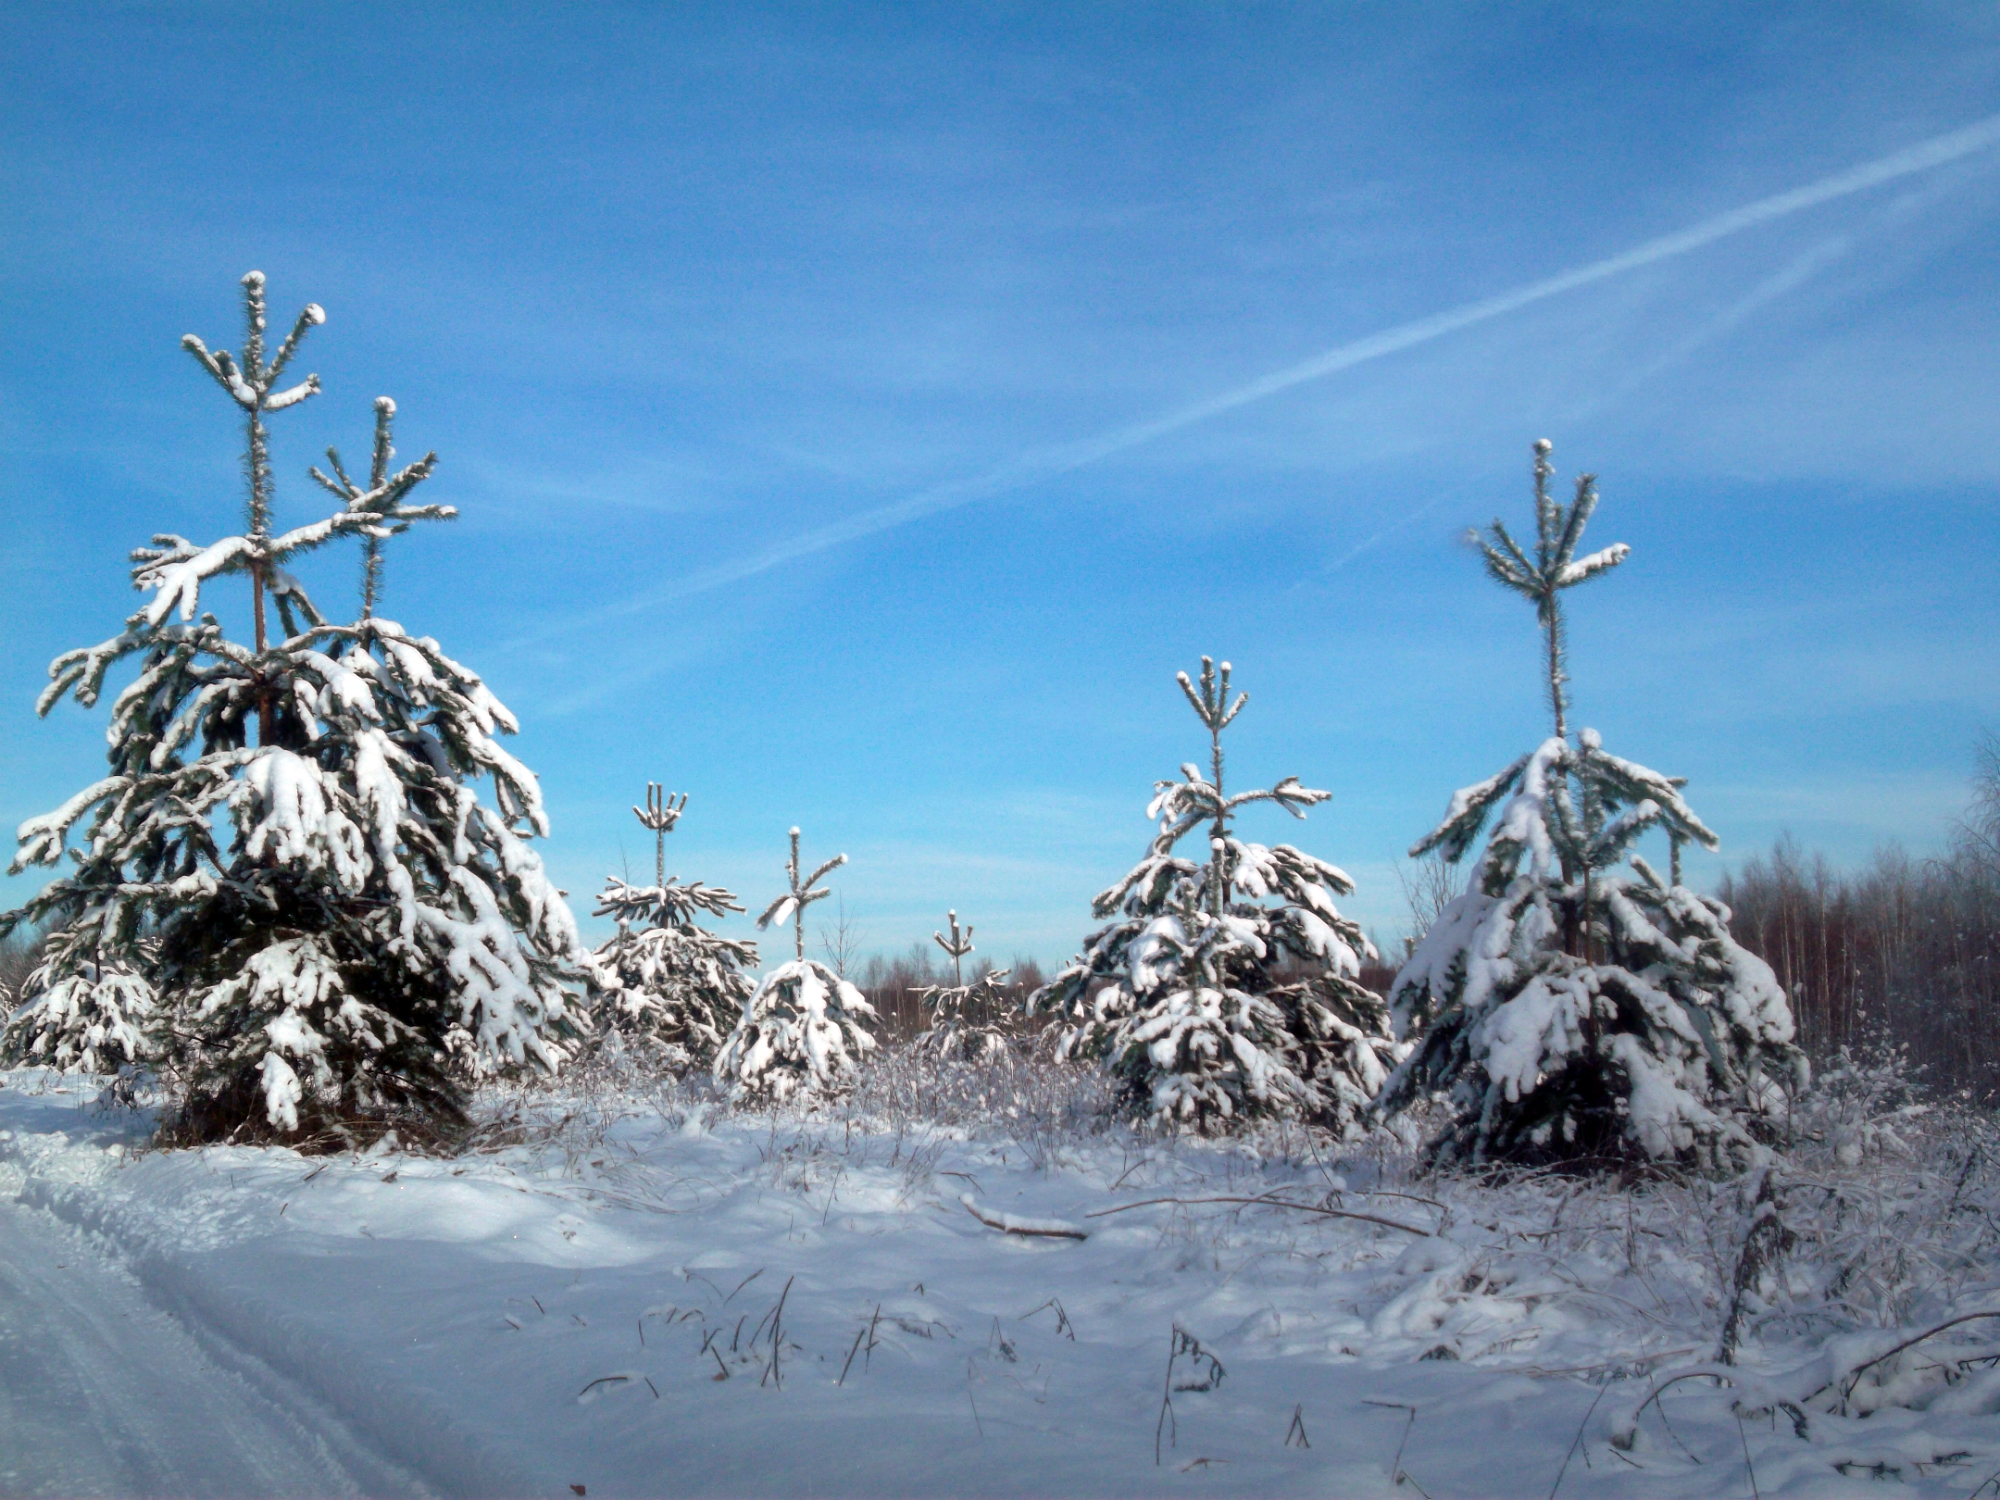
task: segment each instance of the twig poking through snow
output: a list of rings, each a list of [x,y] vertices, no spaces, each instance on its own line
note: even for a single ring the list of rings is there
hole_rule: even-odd
[[[1429,1500],[1427,1493],[1402,1467],[1402,1459],[1410,1433],[1417,1415],[1417,1407],[1405,1403],[1365,1400],[1362,1404],[1406,1411],[1408,1417],[1391,1468],[1392,1484],[1399,1486],[1406,1482],[1422,1496]]]
[[[1057,1318],[1056,1333],[1067,1336],[1072,1342],[1076,1341],[1073,1327],[1060,1300],[1053,1297],[1028,1313],[1019,1316],[1018,1321],[1023,1321],[1044,1310],[1053,1310]]]
[[[1203,1392],[1218,1389],[1226,1373],[1224,1366],[1213,1353],[1203,1348],[1198,1339],[1176,1323],[1172,1327],[1170,1350],[1163,1387],[1162,1407],[1156,1425],[1155,1454],[1157,1467],[1161,1462],[1161,1440],[1164,1433],[1170,1446],[1177,1445],[1177,1420],[1171,1397],[1178,1392]],[[1207,1367],[1201,1378],[1176,1385],[1173,1380],[1175,1363],[1183,1354],[1199,1366]]]
[[[1880,1354],[1844,1372],[1833,1380],[1813,1391],[1803,1400],[1810,1401],[1830,1387],[1845,1381],[1852,1381],[1839,1396],[1843,1407],[1858,1383],[1860,1375],[1872,1367],[1937,1334],[1964,1323],[1981,1319],[2000,1317],[2000,1309],[1990,1309],[1964,1314],[1950,1319],[1902,1341]]]
[[[774,1382],[778,1388],[782,1390],[782,1379],[780,1361],[783,1337],[782,1316],[785,1304],[795,1277],[789,1277],[771,1317],[771,1360],[760,1386],[766,1380]]]
[[[1552,1484],[1548,1500],[1554,1500],[1569,1463],[1573,1458],[1582,1442],[1590,1420],[1609,1387],[1608,1381],[1599,1386],[1597,1393],[1579,1426],[1577,1432]]]
[[[642,1347],[646,1347],[647,1343],[644,1327],[645,1318],[658,1316],[668,1323],[675,1321],[675,1316],[679,1311],[678,1304],[668,1306],[656,1305],[643,1309],[636,1320],[638,1335]]]
[[[855,1356],[867,1331],[866,1329],[857,1329],[856,1337],[847,1357],[843,1364],[842,1370],[836,1382],[836,1386],[842,1386]]]
[[[1740,1409],[1735,1409],[1734,1414],[1739,1431],[1739,1438],[1742,1445],[1754,1500],[1761,1500],[1761,1494],[1756,1477],[1753,1463],[1747,1441],[1747,1435],[1744,1428]]]

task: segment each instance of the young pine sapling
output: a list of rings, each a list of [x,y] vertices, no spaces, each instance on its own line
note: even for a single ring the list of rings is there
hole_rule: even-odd
[[[92,707],[112,666],[137,656],[140,673],[113,705],[109,773],[55,812],[22,825],[15,868],[59,862],[75,824],[90,819],[73,867],[0,924],[50,923],[46,957],[4,1035],[6,1053],[99,1069],[141,1058],[159,1062],[173,1086],[171,1126],[184,1139],[372,1133],[393,1120],[429,1128],[461,1119],[470,1082],[499,1066],[559,1063],[574,1026],[570,1003],[592,964],[569,912],[526,839],[548,831],[537,782],[495,739],[518,725],[478,677],[423,638],[373,614],[380,572],[365,565],[361,619],[329,624],[287,566],[349,534],[375,545],[415,521],[449,519],[452,508],[409,503],[435,457],[390,472],[389,401],[378,402],[371,485],[334,485],[343,508],[291,531],[275,532],[266,418],[317,393],[316,377],[282,390],[276,382],[324,312],[309,305],[274,355],[266,359],[264,277],[243,278],[247,327],[242,362],[190,335],[183,344],[247,417],[245,530],[204,546],[170,535],[134,552],[133,583],[153,596],[112,640],[58,657],[38,708],[45,714],[65,695]],[[246,648],[200,608],[203,589],[234,574],[248,575],[254,640]],[[490,776],[498,811],[480,803],[474,783]]]
[[[720,937],[696,924],[698,913],[719,917],[744,910],[729,890],[667,877],[664,857],[666,837],[685,811],[688,794],[668,795],[658,783],[649,783],[645,808],[633,807],[634,816],[656,836],[656,880],[652,887],[636,887],[610,876],[593,915],[614,917],[617,934],[596,951],[604,981],[599,1017],[622,1042],[649,1050],[657,1061],[676,1072],[710,1066],[753,989],[745,970],[755,966],[758,952],[751,942]]]
[[[1443,1160],[1548,1162],[1678,1158],[1714,1166],[1747,1158],[1805,1071],[1785,996],[1767,967],[1730,938],[1727,908],[1686,888],[1679,880],[1679,849],[1689,841],[1713,850],[1718,841],[1681,796],[1685,782],[1611,755],[1591,728],[1569,737],[1564,592],[1623,563],[1630,551],[1621,544],[1578,558],[1575,553],[1598,498],[1593,476],[1583,475],[1567,508],[1549,495],[1549,443],[1533,449],[1537,544],[1532,558],[1497,520],[1479,543],[1488,574],[1534,604],[1543,635],[1543,668],[1554,734],[1497,775],[1454,794],[1444,820],[1410,852],[1457,863],[1498,813],[1468,889],[1448,905],[1405,962],[1390,989],[1394,1021],[1413,1049],[1389,1081],[1379,1107],[1393,1113],[1428,1095],[1447,1099],[1450,1119],[1431,1149]],[[1640,837],[1657,828],[1670,841],[1670,878],[1663,880],[1633,849]]]
[[[805,957],[805,909],[831,893],[817,887],[820,880],[847,860],[838,854],[801,879],[800,829],[790,829],[791,855],[787,866],[788,888],[757,919],[760,930],[791,919],[795,929],[795,958],[764,975],[746,1004],[740,1018],[714,1060],[713,1073],[737,1101],[764,1100],[777,1103],[839,1092],[852,1084],[858,1068],[858,1058],[874,1048],[875,1040],[859,1023],[876,1015],[861,991],[824,964]]]
[[[975,951],[971,923],[961,929],[955,910],[948,912],[950,936],[934,931],[934,940],[953,961],[952,985],[932,985],[919,992],[919,1003],[930,1012],[929,1026],[916,1037],[915,1045],[921,1050],[946,1058],[962,1057],[968,1060],[1001,1056],[1010,1047],[1006,1033],[996,1024],[996,1018],[1006,1001],[1003,988],[1010,971],[987,968],[968,986],[964,981],[962,961]]]
[[[1176,679],[1211,740],[1210,776],[1185,763],[1180,781],[1158,781],[1148,814],[1160,823],[1147,858],[1093,901],[1093,914],[1108,924],[1086,938],[1084,952],[1030,999],[1034,1008],[1057,1017],[1062,1055],[1101,1057],[1119,1078],[1129,1105],[1163,1123],[1217,1131],[1254,1115],[1308,1116],[1344,1133],[1354,1131],[1392,1061],[1384,1003],[1359,982],[1360,965],[1376,954],[1357,925],[1340,914],[1332,900],[1355,889],[1344,872],[1289,845],[1266,846],[1238,838],[1233,819],[1246,806],[1270,802],[1298,818],[1331,795],[1287,777],[1269,789],[1227,793],[1221,737],[1248,700],[1229,697],[1231,666],[1203,658],[1199,684],[1181,672]],[[1197,862],[1174,852],[1189,835],[1201,837],[1208,858]]]

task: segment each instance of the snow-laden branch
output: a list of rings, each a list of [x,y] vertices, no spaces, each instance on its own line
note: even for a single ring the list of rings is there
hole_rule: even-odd
[[[1669,776],[1604,751],[1597,731],[1586,729],[1579,735],[1579,773],[1594,778],[1621,802],[1634,805],[1648,800],[1658,805],[1657,820],[1678,837],[1713,851],[1720,847],[1720,838],[1698,818],[1680,793],[1685,779]]]
[[[148,636],[129,629],[120,635],[93,647],[79,648],[60,654],[48,668],[49,684],[37,698],[36,713],[45,717],[57,702],[74,688],[79,706],[93,707],[101,691],[103,680],[110,666],[148,644]]]
[[[592,916],[609,916],[622,921],[642,921],[664,925],[679,925],[693,920],[697,912],[717,916],[744,911],[732,891],[695,882],[681,883],[671,876],[664,886],[634,886],[616,877],[609,877]]]
[[[1513,790],[1534,755],[1549,753],[1545,744],[1540,751],[1525,755],[1501,771],[1483,781],[1456,791],[1450,801],[1444,817],[1434,829],[1410,848],[1409,857],[1420,858],[1436,850],[1449,863],[1456,863],[1470,847],[1494,807]]]
[[[154,599],[141,612],[146,626],[157,627],[176,610],[184,622],[194,619],[202,584],[212,577],[247,569],[260,559],[260,551],[248,536],[229,536],[200,549],[176,535],[155,536],[156,548],[133,549],[132,583],[135,589],[156,591]]]
[[[270,363],[260,363],[263,319],[263,279],[260,273],[252,273],[244,279],[250,324],[250,343],[245,346],[245,367],[240,369],[234,356],[227,350],[210,351],[202,340],[194,334],[183,335],[181,344],[244,411],[277,411],[295,404],[320,391],[318,375],[308,375],[304,382],[274,394],[270,388],[292,358],[308,330],[325,322],[326,314],[318,304],[308,303]]]
[[[1555,580],[1558,587],[1567,588],[1607,571],[1625,561],[1632,552],[1628,544],[1618,543],[1578,560],[1566,563],[1558,570]]]
[[[18,874],[31,865],[50,865],[59,862],[70,829],[87,811],[129,786],[130,777],[114,776],[99,781],[78,792],[52,812],[27,820],[20,825],[16,834],[18,850],[9,867],[9,874]]]
[[[201,587],[213,578],[263,567],[268,569],[348,535],[367,535],[387,521],[403,522],[456,515],[450,507],[395,508],[385,512],[343,511],[264,540],[244,535],[224,537],[203,548],[171,533],[155,536],[153,547],[133,549],[132,583],[135,589],[157,591],[140,616],[148,627],[157,627],[177,610],[182,621],[191,620],[199,606]],[[285,592],[304,598],[294,582],[287,580]],[[317,611],[309,612],[317,624]]]
[[[1033,1219],[981,1209],[972,1194],[962,1194],[958,1200],[979,1223],[993,1230],[1023,1237],[1055,1238],[1082,1241],[1089,1239],[1088,1232],[1063,1221],[1050,1219]]]

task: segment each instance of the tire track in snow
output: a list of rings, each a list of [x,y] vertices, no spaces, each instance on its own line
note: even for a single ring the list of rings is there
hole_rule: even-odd
[[[358,1449],[350,1435],[267,1380],[248,1362],[222,1361],[77,1233],[20,1203],[0,1200],[0,1495],[15,1496],[199,1495],[224,1500],[229,1497],[424,1494],[420,1485]]]

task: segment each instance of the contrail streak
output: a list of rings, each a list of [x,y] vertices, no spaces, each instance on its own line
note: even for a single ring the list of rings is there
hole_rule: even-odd
[[[1730,306],[1581,409],[1585,414],[1608,406],[1706,344],[1741,325],[1756,311],[1799,287],[1835,260],[1853,249],[1853,241],[1847,235],[1837,235],[1816,244]],[[1402,531],[1436,510],[1448,498],[1455,498],[1464,491],[1446,489],[1365,537],[1318,572],[1291,586],[1297,590],[1336,574],[1395,533]]]
[[[2000,114],[1795,189],[1768,197],[1583,266],[1352,341],[1228,391],[1170,413],[1077,442],[1035,450],[980,475],[935,486],[903,499],[796,535],[748,557],[691,573],[645,594],[565,623],[570,626],[638,612],[669,600],[728,586],[804,557],[935,514],[1030,487],[1299,386],[1479,325],[1532,305],[1688,253],[1762,225],[1960,160],[2000,143]]]

